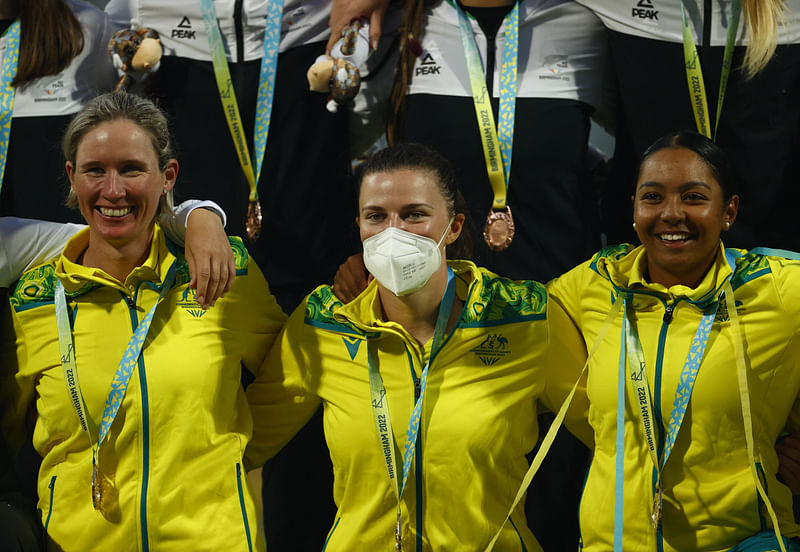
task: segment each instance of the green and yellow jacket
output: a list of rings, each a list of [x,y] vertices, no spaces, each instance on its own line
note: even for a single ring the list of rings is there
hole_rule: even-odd
[[[782,258],[729,250],[736,258],[733,273],[721,248],[713,266],[695,289],[679,285],[668,288],[645,281],[647,261],[644,248],[624,245],[601,250],[595,257],[550,283],[551,300],[562,305],[583,337],[585,350],[591,348],[615,300],[627,297],[631,304],[630,319],[638,331],[653,408],[656,447],[661,462],[667,430],[683,367],[702,316],[719,303],[682,424],[662,474],[663,516],[660,531],[651,526],[654,495],[653,465],[642,426],[640,400],[632,399],[627,367],[624,439],[624,500],[623,547],[624,551],[724,551],[772,525],[759,499],[747,454],[734,339],[743,339],[754,439],[755,463],[785,536],[799,536],[800,528],[793,520],[791,491],[777,479],[778,461],[774,446],[782,430],[798,428],[800,409],[796,405],[800,381],[800,263]],[[595,434],[595,451],[580,505],[580,524],[584,551],[613,550],[615,498],[615,446],[622,317],[620,312],[590,362],[588,375],[589,421]],[[722,293],[724,280],[730,278],[743,336],[735,335]]]
[[[11,295],[13,326],[16,336],[16,363],[3,364],[5,392],[14,394],[4,405],[15,407],[10,419],[21,419],[32,402],[35,407],[34,447],[43,458],[38,483],[39,507],[51,550],[249,551],[262,546],[253,498],[248,488],[241,458],[252,433],[252,420],[240,379],[242,365],[258,376],[264,356],[285,320],[261,273],[238,239],[231,239],[238,273],[229,294],[206,312],[196,303],[184,257],[168,248],[160,228],[156,228],[148,258],[121,283],[99,269],[81,266],[75,262],[88,245],[88,228],[71,239],[60,258],[26,272]],[[65,287],[80,387],[94,429],[100,420],[111,382],[134,329],[157,300],[167,270],[177,264],[177,281],[159,304],[120,408],[99,453],[100,473],[110,478],[118,494],[118,505],[104,515],[93,509],[91,493],[92,449],[68,394],[61,364],[53,298],[57,278]]]
[[[457,323],[431,361],[416,448],[402,504],[402,532],[405,551],[483,550],[504,520],[528,466],[525,455],[534,448],[538,438],[537,416],[540,400],[548,409],[556,409],[577,378],[578,370],[567,372],[545,355],[552,341],[560,339],[548,330],[548,318],[565,315],[558,308],[550,309],[543,285],[529,281],[512,282],[461,260],[448,263],[455,272],[457,296],[465,303]],[[397,503],[373,416],[367,359],[368,339],[375,342],[379,367],[386,391],[398,465],[402,462],[405,435],[431,342],[422,347],[401,325],[383,320],[377,285],[374,281],[358,298],[343,306],[326,285],[315,290],[293,314],[266,359],[269,377],[248,387],[256,425],[254,441],[248,447],[247,458],[256,465],[278,450],[322,403],[324,407],[324,429],[334,468],[334,496],[339,511],[326,541],[326,551],[386,550],[394,546]],[[524,519],[523,500],[504,529],[495,549],[509,551],[540,550]],[[580,400],[571,412],[570,421],[583,419]],[[584,439],[590,439],[588,427],[572,426]]]

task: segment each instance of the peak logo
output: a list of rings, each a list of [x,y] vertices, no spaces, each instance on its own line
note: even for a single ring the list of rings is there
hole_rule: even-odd
[[[354,360],[358,352],[362,339],[356,337],[352,338],[343,336],[342,338],[344,343],[346,347],[351,360]]]
[[[196,31],[192,29],[192,25],[190,20],[187,16],[183,16],[181,20],[176,27],[172,29],[171,34],[171,38],[186,39],[196,39]]]
[[[441,66],[437,64],[437,63],[430,53],[426,52],[422,60],[419,65],[415,70],[415,76],[426,75],[439,75],[441,70]]]
[[[631,16],[641,19],[647,19],[657,21],[658,19],[658,10],[656,10],[652,0],[638,0],[636,6],[632,8]]]
[[[511,353],[511,350],[508,339],[501,334],[489,334],[475,349],[471,350],[481,362],[487,366],[491,366],[495,364],[505,356]]]

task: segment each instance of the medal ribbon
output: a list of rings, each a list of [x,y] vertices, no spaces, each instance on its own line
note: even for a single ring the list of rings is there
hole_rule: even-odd
[[[447,325],[452,311],[455,295],[455,279],[452,269],[448,266],[448,276],[446,288],[439,308],[432,341],[430,354],[420,377],[420,394],[416,401],[410,417],[406,433],[406,440],[403,455],[402,478],[398,481],[394,445],[394,439],[385,387],[380,372],[376,344],[373,339],[367,338],[369,379],[374,419],[380,448],[385,461],[389,478],[392,483],[397,502],[396,548],[401,551],[401,500],[409,476],[420,425],[421,411],[425,395],[427,376],[431,362],[441,347]]]
[[[651,517],[655,530],[660,527],[662,491],[660,479],[662,471],[669,457],[682,423],[706,347],[714,319],[720,302],[718,301],[704,313],[699,324],[681,373],[669,420],[662,458],[659,462],[654,427],[655,421],[647,376],[646,364],[636,326],[631,322],[630,315],[631,305],[625,299],[625,337],[629,374],[633,395],[633,410],[638,412],[642,431],[654,468],[655,490],[654,509]],[[625,390],[622,386],[618,404],[625,404]],[[616,451],[617,457],[624,456],[624,440],[623,448]],[[620,430],[624,435],[624,424],[617,426],[618,438]],[[614,523],[621,533],[622,525]]]
[[[283,0],[269,0],[267,13],[254,128],[254,147],[255,169],[251,159],[229,70],[222,37],[219,29],[213,0],[201,0],[202,14],[210,49],[215,77],[227,123],[238,155],[241,167],[250,187],[250,201],[254,202],[258,200],[257,183],[260,176],[270,123],[274,93],[275,78],[280,38],[280,29],[283,7]]]
[[[131,337],[112,381],[110,390],[106,399],[96,442],[93,441],[91,430],[95,429],[89,418],[87,409],[80,388],[76,361],[74,353],[74,344],[64,288],[60,280],[56,281],[54,300],[62,367],[65,382],[70,400],[76,410],[82,429],[86,432],[92,447],[93,468],[93,485],[99,457],[99,449],[107,434],[120,407],[134,368],[139,358],[156,309],[163,298],[173,285],[176,273],[177,264],[175,261],[168,271],[156,302],[139,324]],[[96,497],[93,491],[93,504]]]
[[[713,138],[710,129],[707,96],[701,65],[694,38],[682,0],[681,5],[681,10],[683,30],[683,49],[686,73],[692,108],[698,132],[710,139],[716,140],[717,133],[731,68],[733,52],[741,14],[741,0],[732,0],[731,7],[731,17],[727,33],[718,95],[716,115]]]
[[[455,1],[453,4],[458,14],[461,39],[465,54],[474,106],[489,179],[494,195],[493,210],[504,210],[507,205],[507,191],[509,182],[515,117],[515,105],[517,93],[518,39],[519,31],[519,1],[505,17],[505,37],[500,77],[500,87],[499,124],[495,127],[490,94],[487,87],[480,56],[471,25],[467,15]]]
[[[2,67],[0,71],[0,189],[1,189],[7,157],[15,96],[15,88],[10,85],[17,73],[20,39],[20,20],[15,20],[5,32],[5,51],[3,57]]]

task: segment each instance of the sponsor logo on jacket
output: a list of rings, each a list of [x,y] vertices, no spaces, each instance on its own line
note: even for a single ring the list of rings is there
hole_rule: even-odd
[[[511,351],[508,339],[499,333],[493,333],[487,335],[483,341],[475,348],[471,351],[487,366],[492,366],[505,356],[511,353]]]
[[[172,29],[171,34],[171,38],[178,39],[196,39],[196,30],[192,30],[192,24],[188,16],[183,16],[180,22]]]
[[[568,80],[571,78],[566,73],[568,72],[570,65],[569,67],[568,55],[555,54],[553,55],[548,55],[544,57],[543,71],[539,74],[539,79],[552,80]]]
[[[416,67],[414,76],[429,75],[441,75],[441,66],[437,64],[437,63],[433,57],[429,52],[425,52],[425,53],[420,64]]]
[[[193,317],[198,319],[203,317],[207,313],[196,301],[196,290],[192,289],[187,286],[181,297],[181,299],[177,301],[177,306]]]
[[[659,11],[656,10],[652,0],[638,0],[636,6],[632,7],[631,16],[642,19],[647,19],[657,21]]]
[[[36,87],[34,102],[65,102],[69,99],[62,94],[66,88],[63,79],[58,79],[40,84]]]
[[[727,307],[727,302],[723,299],[722,299],[716,313],[715,318],[715,322],[726,322],[730,320],[730,318]],[[745,309],[741,301],[736,300],[735,302],[737,314],[740,316],[745,313]]]

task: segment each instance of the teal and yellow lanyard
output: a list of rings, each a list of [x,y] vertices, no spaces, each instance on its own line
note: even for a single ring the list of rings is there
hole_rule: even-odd
[[[401,501],[409,475],[419,432],[422,407],[425,395],[427,377],[431,363],[441,347],[454,302],[456,284],[452,269],[448,267],[447,285],[439,308],[432,341],[430,354],[420,377],[420,392],[410,417],[406,433],[406,440],[403,455],[402,476],[398,478],[395,454],[395,444],[386,392],[379,368],[377,346],[373,338],[367,337],[369,379],[374,421],[381,453],[385,461],[389,478],[397,501],[397,520],[395,538],[396,551],[402,550],[401,516]]]
[[[465,54],[474,106],[489,179],[493,192],[493,209],[502,210],[506,208],[512,154],[517,88],[518,45],[519,39],[519,2],[515,2],[514,6],[505,19],[505,37],[500,75],[499,108],[499,124],[495,126],[490,94],[486,82],[487,78],[493,79],[493,75],[484,75],[481,59],[469,19],[457,2],[452,2],[458,14],[461,39]]]
[[[175,280],[177,263],[173,263],[168,271],[161,287],[158,299],[139,324],[131,337],[112,381],[110,390],[106,400],[99,428],[92,422],[83,398],[79,383],[72,331],[67,305],[65,290],[60,280],[56,281],[54,302],[63,374],[70,402],[76,410],[81,426],[88,436],[92,450],[93,471],[92,476],[92,501],[95,509],[102,510],[103,497],[99,471],[99,450],[110,429],[120,407],[135,366],[139,358],[156,309],[166,294],[172,287]],[[95,442],[92,435],[96,430],[97,437]]]
[[[741,14],[741,0],[731,0],[731,16],[728,28],[721,72],[713,137],[709,119],[707,95],[701,65],[694,38],[682,0],[681,5],[681,10],[683,30],[683,50],[686,73],[691,104],[698,132],[710,139],[716,140],[723,104],[731,69],[733,53]]]
[[[19,56],[20,36],[20,20],[15,20],[4,33],[5,41],[5,49],[0,76],[0,190],[2,185],[7,158],[15,97],[15,89],[11,84],[16,76]]]
[[[201,0],[202,14],[210,49],[213,68],[221,102],[241,167],[250,188],[249,200],[250,206],[248,217],[248,234],[253,239],[259,234],[261,223],[261,211],[258,196],[257,185],[260,177],[270,124],[274,93],[275,79],[280,39],[280,30],[283,8],[283,0],[271,0],[267,1],[268,11],[266,16],[262,58],[257,99],[253,142],[255,165],[251,159],[248,141],[245,135],[229,69],[222,37],[219,29],[213,0]]]
[[[654,530],[658,529],[661,521],[662,503],[661,473],[670,455],[683,420],[710,334],[719,303],[718,301],[704,313],[699,324],[681,373],[667,429],[662,458],[658,457],[654,412],[648,382],[646,366],[637,328],[631,321],[630,311],[632,307],[628,299],[623,300],[625,347],[632,393],[632,409],[637,412],[641,428],[653,465],[653,477],[655,482],[653,510],[651,514],[651,520]],[[625,389],[623,385],[617,403],[624,408],[625,396]],[[624,448],[617,451],[617,458],[624,457]],[[624,431],[624,422],[616,431]]]

